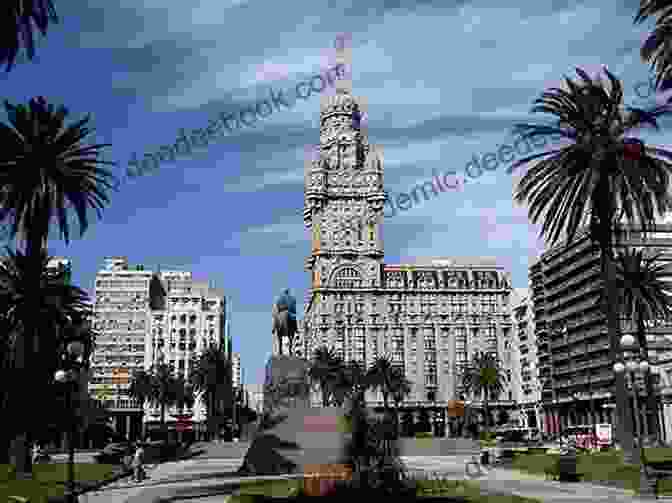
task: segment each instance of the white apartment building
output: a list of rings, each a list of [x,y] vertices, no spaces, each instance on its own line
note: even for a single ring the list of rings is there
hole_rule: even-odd
[[[234,388],[238,389],[241,385],[241,370],[240,353],[232,353],[232,384]]]
[[[227,330],[227,310],[226,299],[222,291],[212,287],[206,282],[198,281],[193,278],[191,272],[179,271],[161,271],[156,274],[156,279],[152,293],[150,331],[147,338],[147,368],[162,361],[172,366],[177,374],[188,380],[193,363],[206,348],[212,345],[218,345],[228,358],[231,352],[231,340]],[[206,420],[206,408],[204,402],[199,395],[193,408],[179,411],[174,407],[168,409],[166,419],[170,428],[177,427],[176,422],[180,422],[185,431],[192,431]],[[160,418],[160,407],[151,408],[147,405],[144,412],[144,422],[151,427],[157,426]]]
[[[515,289],[512,301],[512,316],[515,354],[513,358],[514,364],[512,368],[512,387],[514,399],[519,406],[519,412],[518,416],[519,426],[529,428],[542,428],[541,389],[539,378],[536,335],[534,329],[534,311],[529,289]]]
[[[96,348],[91,359],[92,376],[89,387],[93,395],[104,402],[112,414],[116,432],[122,435],[137,439],[142,429],[142,410],[139,404],[128,396],[128,390],[133,371],[148,368],[146,357],[148,349],[146,337],[149,325],[150,286],[154,274],[140,266],[129,269],[127,257],[106,257],[103,269],[96,274],[94,313],[94,329],[100,334],[96,340]]]
[[[148,370],[157,363],[164,362],[173,365],[176,373],[188,378],[191,361],[210,344],[221,343],[224,351],[230,351],[230,338],[225,337],[225,301],[222,293],[210,288],[208,284],[193,280],[190,272],[176,271],[151,272],[140,265],[130,268],[126,256],[105,258],[105,266],[96,276],[94,328],[100,333],[92,360],[92,376],[90,386],[92,392],[105,402],[113,414],[116,431],[122,435],[136,438],[148,428],[157,426],[160,414],[158,408],[143,407],[128,396],[128,389],[133,372],[140,369]],[[193,431],[194,425],[205,420],[205,407],[198,399],[193,410],[183,411],[182,422],[187,431]],[[174,429],[178,410],[167,410],[166,420]]]
[[[248,406],[259,414],[263,413],[263,383],[248,383],[243,386],[245,391],[246,399]]]

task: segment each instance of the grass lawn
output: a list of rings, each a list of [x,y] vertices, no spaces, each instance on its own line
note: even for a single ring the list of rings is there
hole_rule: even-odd
[[[442,481],[418,480],[418,496],[445,497],[460,497],[474,503],[542,503],[538,500],[511,495],[489,495],[481,494],[478,482],[448,480]],[[254,503],[256,496],[267,496],[285,498],[297,494],[299,489],[303,487],[303,480],[276,480],[272,481],[266,481],[246,483],[237,493],[228,499],[226,503]]]
[[[0,502],[9,502],[9,496],[19,496],[30,499],[30,503],[46,503],[47,497],[60,496],[64,494],[67,477],[67,463],[55,463],[33,465],[33,480],[16,480],[12,465],[0,465]],[[118,469],[116,465],[94,464],[75,464],[75,475],[76,483],[94,483],[111,477]]]
[[[622,452],[612,451],[590,454],[577,454],[577,471],[583,474],[583,480],[587,482],[592,481],[620,481],[619,486],[625,489],[639,491],[639,466],[630,466],[624,465]],[[518,454],[513,461],[512,468],[530,473],[544,475],[546,470],[555,464],[559,458],[559,454]],[[646,449],[647,458],[652,461],[668,459],[672,460],[672,449],[668,448]],[[672,481],[663,480],[659,482],[659,495],[672,495]]]

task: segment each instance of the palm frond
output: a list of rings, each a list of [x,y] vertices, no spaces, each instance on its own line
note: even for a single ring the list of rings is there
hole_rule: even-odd
[[[10,232],[13,239],[19,232],[27,239],[44,240],[48,234],[50,224],[54,220],[63,239],[69,244],[70,228],[68,221],[68,212],[73,210],[78,220],[81,236],[89,228],[88,209],[94,209],[100,219],[104,206],[109,203],[108,191],[114,190],[115,178],[109,170],[98,166],[115,164],[100,159],[102,149],[110,144],[98,144],[90,145],[82,143],[94,130],[87,127],[89,116],[68,126],[64,122],[69,112],[61,106],[57,111],[43,97],[31,99],[28,105],[14,105],[4,102],[10,124],[0,123],[0,143],[3,147],[0,157],[0,186],[5,188],[0,194],[0,222],[7,222],[11,227]]]
[[[21,49],[25,49],[30,60],[35,57],[35,36],[37,30],[45,37],[50,22],[57,23],[59,22],[52,0],[4,0],[0,6],[0,65],[7,64],[7,73],[11,70]]]
[[[514,133],[525,139],[552,134],[559,135],[569,143],[565,147],[529,156],[512,164],[511,170],[524,165],[531,165],[517,186],[514,198],[518,204],[528,203],[530,220],[534,223],[541,223],[541,235],[553,245],[563,237],[571,241],[580,229],[589,225],[594,239],[600,242],[610,239],[613,232],[614,216],[620,212],[629,220],[638,220],[647,231],[653,219],[672,209],[672,198],[667,190],[672,176],[672,153],[661,148],[647,145],[632,135],[633,130],[646,126],[658,128],[658,119],[672,112],[670,105],[657,106],[649,110],[634,108],[626,109],[623,105],[623,89],[619,80],[605,68],[608,84],[599,77],[593,79],[585,72],[577,67],[578,80],[565,79],[567,89],[551,88],[533,103],[532,113],[544,113],[555,117],[554,123],[519,124],[514,127]]]
[[[656,24],[654,30],[646,39],[640,51],[642,59],[650,63],[656,74],[656,87],[663,91],[672,87],[672,3],[668,0],[641,0],[639,9],[633,23],[639,24],[651,17],[657,17]]]

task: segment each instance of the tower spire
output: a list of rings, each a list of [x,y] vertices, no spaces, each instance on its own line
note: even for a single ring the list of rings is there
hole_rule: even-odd
[[[336,65],[343,65],[343,78],[336,80],[336,90],[337,94],[352,94],[352,73],[351,50],[351,42],[352,38],[350,33],[342,33],[337,35],[335,43],[336,55]]]

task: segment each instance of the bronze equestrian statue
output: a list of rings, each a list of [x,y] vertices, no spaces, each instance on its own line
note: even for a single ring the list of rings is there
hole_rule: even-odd
[[[294,339],[297,331],[296,308],[296,299],[290,294],[289,289],[286,289],[273,306],[273,325],[272,332],[277,335],[278,341],[279,355],[283,355],[283,339],[286,338],[289,342],[289,355],[293,355],[293,349]]]

